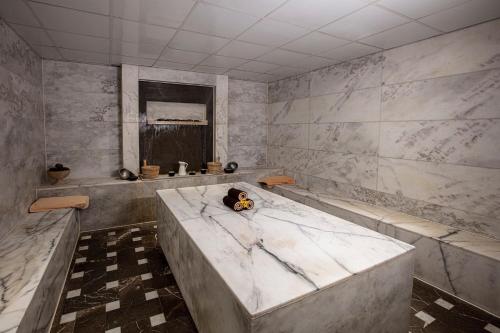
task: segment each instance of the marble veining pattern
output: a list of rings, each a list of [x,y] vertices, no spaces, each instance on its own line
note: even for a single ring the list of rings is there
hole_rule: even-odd
[[[257,314],[307,293],[326,287],[383,262],[412,250],[411,246],[373,232],[349,222],[304,206],[277,195],[244,183],[235,183],[157,191],[160,197],[175,217],[191,236],[216,268],[245,307],[252,314]],[[233,186],[247,191],[256,204],[256,209],[237,214],[228,210],[220,201],[228,189]],[[246,279],[249,275],[253,277],[253,288],[249,288]],[[272,279],[277,283],[265,279],[266,274],[281,278]],[[356,247],[356,254],[349,250]]]
[[[498,215],[500,188],[496,186],[500,164],[498,160],[500,87],[498,55],[500,45],[497,32],[500,23],[498,19],[493,21],[318,70],[269,85],[269,96],[282,96],[269,100],[269,121],[268,160],[270,165],[282,167],[302,185],[309,186],[311,181],[321,187],[333,182],[332,190],[365,201],[388,205],[392,208],[452,226],[500,238]],[[296,128],[284,124],[307,125],[308,140],[301,139],[306,130],[298,125],[295,137],[291,132]],[[308,94],[297,82],[310,82]],[[277,140],[280,130],[287,140]]]
[[[72,250],[76,241],[75,237],[71,236],[72,232],[79,233],[79,227],[74,217],[74,209],[63,209],[44,213],[38,213],[32,214],[15,228],[10,234],[2,238],[0,249],[0,255],[2,262],[0,269],[0,279],[1,283],[0,290],[0,332],[9,332],[14,331],[21,325],[27,331],[46,328],[36,326],[41,323],[48,325],[52,312],[46,313],[44,317],[40,317],[28,311],[38,311],[45,301],[45,306],[49,307],[48,301],[55,310],[55,303],[50,296],[43,300],[39,294],[35,298],[35,293],[39,293],[38,287],[43,288],[49,288],[46,284],[52,282],[44,280],[48,275],[55,279],[54,272],[60,272],[59,277],[63,278],[61,282],[63,283],[67,267],[63,267],[64,261],[55,262],[51,259],[56,255],[56,251],[69,254]],[[75,240],[73,242],[66,242],[65,236]],[[60,290],[53,290],[55,298],[59,294]],[[64,245],[64,249],[58,248],[60,244]],[[71,231],[68,235],[66,230]],[[58,287],[62,288],[62,284]]]
[[[0,195],[0,210],[3,214],[0,218],[0,238],[4,235],[22,219],[26,218],[26,209],[35,198],[34,187],[43,182],[45,165],[44,156],[44,126],[43,121],[44,115],[42,101],[42,61],[21,38],[16,35],[0,17],[0,155],[2,162],[3,174],[0,180],[2,191]]]

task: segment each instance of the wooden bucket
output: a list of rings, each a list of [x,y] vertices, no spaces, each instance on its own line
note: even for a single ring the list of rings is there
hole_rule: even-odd
[[[207,165],[208,173],[213,174],[218,174],[222,173],[222,164],[219,162],[208,162]]]
[[[142,176],[142,178],[147,179],[153,179],[158,177],[159,176],[160,166],[158,165],[147,165],[147,161],[145,160],[144,159],[144,164],[141,168]]]

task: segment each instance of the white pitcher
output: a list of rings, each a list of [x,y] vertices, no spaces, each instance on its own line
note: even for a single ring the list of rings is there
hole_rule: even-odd
[[[188,164],[187,162],[180,161],[178,162],[179,164],[179,168],[178,175],[183,176],[185,176],[187,174],[186,171]]]

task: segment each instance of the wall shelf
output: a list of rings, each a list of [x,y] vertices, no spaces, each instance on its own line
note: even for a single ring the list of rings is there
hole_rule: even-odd
[[[200,121],[192,120],[167,120],[163,121],[161,120],[157,120],[150,123],[148,124],[157,125],[182,125],[201,126],[207,126],[209,121],[205,120],[198,120]]]

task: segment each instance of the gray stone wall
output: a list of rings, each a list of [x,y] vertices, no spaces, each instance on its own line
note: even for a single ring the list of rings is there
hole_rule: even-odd
[[[6,234],[14,224],[26,216],[29,206],[35,198],[35,187],[43,180],[45,167],[44,158],[44,119],[42,103],[42,61],[0,18],[0,161],[2,161],[2,174],[0,178],[0,237]]]
[[[272,83],[269,87],[269,166],[284,168],[305,186],[381,205],[442,223],[500,238],[500,88],[500,19],[490,22],[308,73],[300,76]]]
[[[48,166],[61,162],[71,168],[71,178],[83,178],[106,177],[115,175],[121,164],[121,123],[119,87],[119,67],[93,65],[78,63],[43,60],[43,69],[44,106],[46,118],[46,157]]]
[[[267,162],[267,84],[254,82],[235,80],[229,80],[228,115],[228,130],[229,134],[228,143],[228,160],[237,162],[240,167],[265,167]]]

